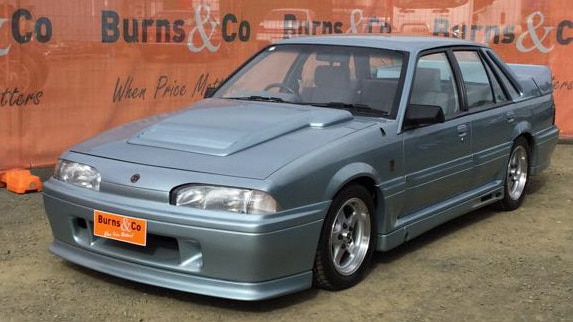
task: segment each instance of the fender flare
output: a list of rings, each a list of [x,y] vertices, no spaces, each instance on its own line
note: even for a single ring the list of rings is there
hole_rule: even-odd
[[[363,162],[356,162],[348,164],[341,168],[334,174],[326,187],[324,196],[325,200],[332,200],[339,191],[350,182],[359,178],[366,178],[371,179],[377,186],[380,181],[380,177],[378,173],[375,168],[368,164]]]

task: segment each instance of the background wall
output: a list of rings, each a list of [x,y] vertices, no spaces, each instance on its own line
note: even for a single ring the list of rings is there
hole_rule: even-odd
[[[463,38],[488,43],[508,62],[549,64],[553,71],[558,124],[563,138],[573,138],[573,63],[571,59],[573,35],[573,4],[567,0],[374,0],[290,1],[285,9],[284,1],[212,0],[151,0],[139,1],[117,0],[20,0],[0,0],[0,171],[18,167],[39,167],[53,164],[60,153],[68,147],[109,128],[150,115],[182,108],[201,97],[208,86],[217,84],[243,61],[264,45],[279,39],[304,35],[336,33],[411,33]]]

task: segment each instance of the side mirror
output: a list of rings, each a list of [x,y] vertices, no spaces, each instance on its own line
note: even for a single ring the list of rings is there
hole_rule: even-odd
[[[410,104],[408,105],[405,117],[404,127],[406,130],[428,125],[441,123],[445,122],[445,116],[441,106],[431,105]]]
[[[217,87],[207,87],[204,93],[203,99],[204,98],[211,98],[216,91],[217,89]]]

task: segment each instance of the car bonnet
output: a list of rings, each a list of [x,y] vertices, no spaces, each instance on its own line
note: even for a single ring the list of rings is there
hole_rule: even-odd
[[[216,99],[210,99],[198,103],[189,108],[167,116],[159,116],[119,128],[74,147],[71,151],[112,159],[160,167],[248,178],[264,179],[285,165],[342,137],[368,126],[368,122],[355,122],[352,114],[346,111],[289,104]]]

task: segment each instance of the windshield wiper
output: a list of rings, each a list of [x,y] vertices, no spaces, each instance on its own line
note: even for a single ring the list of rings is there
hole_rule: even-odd
[[[251,96],[231,97],[226,97],[224,98],[231,99],[242,100],[257,101],[274,102],[278,102],[282,103],[287,102],[281,98],[269,96],[251,95]]]
[[[342,109],[347,110],[351,112],[356,112],[362,114],[372,115],[379,116],[386,116],[390,114],[386,111],[378,110],[367,105],[363,104],[353,104],[341,102],[327,102],[329,103],[323,102],[325,103],[307,103],[308,105],[321,107],[325,107]]]

